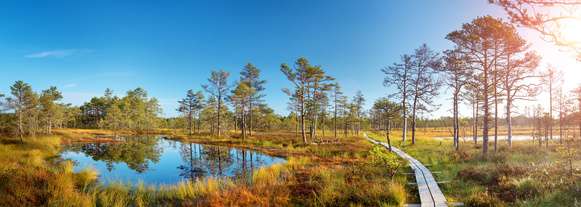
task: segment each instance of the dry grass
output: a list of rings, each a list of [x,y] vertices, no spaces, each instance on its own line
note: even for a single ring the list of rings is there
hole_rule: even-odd
[[[42,205],[57,206],[88,206],[92,205],[90,200],[87,200],[81,191],[95,182],[97,177],[93,170],[88,169],[76,174],[72,172],[72,164],[67,162],[63,163],[55,163],[45,160],[55,154],[60,141],[58,137],[42,137],[35,140],[25,140],[24,144],[14,139],[4,139],[0,145],[0,196],[0,206],[38,206]]]
[[[90,168],[86,168],[77,173],[72,173],[72,165],[66,162],[56,163],[47,158],[54,157],[58,152],[58,145],[64,141],[106,141],[118,133],[99,130],[69,129],[57,130],[54,136],[37,138],[36,140],[27,139],[24,144],[14,139],[3,139],[0,145],[0,195],[0,206],[148,206],[152,205],[215,206],[245,206],[346,205],[402,205],[408,193],[402,186],[405,181],[389,182],[380,170],[366,164],[366,159],[372,146],[365,138],[353,136],[343,137],[336,141],[313,144],[303,144],[300,135],[277,135],[263,134],[251,136],[244,142],[235,136],[227,138],[217,138],[209,134],[187,137],[184,141],[194,141],[207,144],[224,145],[261,151],[273,155],[286,157],[288,162],[258,169],[247,180],[234,180],[209,177],[201,180],[181,182],[175,185],[159,186],[147,186],[142,183],[133,183],[113,182],[106,186],[95,183],[99,173]],[[332,140],[329,136],[323,140]]]
[[[424,164],[432,164],[431,171],[443,171],[434,177],[439,181],[452,181],[451,184],[439,185],[449,202],[462,202],[469,206],[565,206],[575,202],[579,194],[577,189],[581,188],[581,177],[568,175],[565,166],[560,162],[563,158],[557,149],[559,145],[559,139],[549,140],[549,147],[545,147],[545,141],[540,148],[537,141],[530,140],[522,141],[514,141],[512,147],[508,146],[506,141],[498,142],[498,152],[494,153],[493,142],[489,146],[490,153],[486,156],[482,156],[482,141],[475,145],[472,141],[460,142],[460,151],[455,152],[452,140],[436,140],[428,136],[419,135],[414,146],[410,141],[403,142],[400,148]],[[577,140],[570,146],[575,149],[581,149],[581,141]],[[574,168],[581,166],[579,159],[573,162]],[[378,134],[368,133],[374,137],[380,137]],[[401,138],[397,138],[397,145]]]
[[[57,130],[55,136],[26,139],[23,144],[17,139],[2,139],[0,147],[0,206],[146,206],[155,205],[212,206],[268,206],[272,205],[287,206],[343,206],[347,205],[364,206],[401,205],[405,203],[418,203],[417,190],[404,184],[414,179],[403,175],[404,167],[397,173],[394,182],[390,182],[383,171],[367,163],[369,152],[373,146],[363,137],[341,135],[337,140],[319,133],[315,144],[303,144],[301,135],[287,134],[261,134],[250,136],[243,142],[239,134],[218,138],[207,133],[200,135],[173,134],[169,137],[206,144],[221,145],[248,149],[288,158],[286,163],[258,169],[248,179],[238,180],[223,179],[212,177],[165,186],[148,186],[142,183],[131,183],[115,182],[107,186],[95,183],[99,173],[89,168],[73,174],[70,162],[54,163],[50,158],[58,154],[58,145],[64,141],[102,141],[113,140],[117,132],[81,129]],[[413,145],[408,141],[402,143],[401,149],[426,164],[433,164],[432,171],[444,171],[435,178],[454,182],[440,186],[449,202],[463,202],[469,205],[500,205],[557,206],[571,204],[578,195],[578,190],[581,186],[579,177],[567,175],[562,165],[555,163],[561,159],[557,149],[557,140],[552,140],[549,147],[538,148],[538,142],[526,141],[515,141],[513,147],[509,148],[504,141],[499,143],[499,152],[482,156],[482,146],[467,142],[460,142],[460,152],[453,151],[452,140],[436,140],[432,137],[450,136],[447,128],[418,130],[417,143]],[[398,146],[401,133],[394,130],[393,145]],[[530,128],[516,129],[515,134],[526,133]],[[381,141],[386,137],[368,133]],[[573,147],[579,150],[581,142],[575,141]],[[574,164],[578,167],[581,163],[577,160]]]

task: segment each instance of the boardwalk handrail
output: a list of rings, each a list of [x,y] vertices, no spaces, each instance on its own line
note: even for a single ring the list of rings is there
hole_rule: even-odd
[[[437,183],[429,170],[421,163],[417,160],[410,156],[406,153],[392,146],[393,153],[394,152],[403,158],[407,159],[411,167],[415,174],[416,182],[420,196],[421,206],[436,206],[438,207],[443,206],[447,206],[447,202]],[[372,142],[376,144],[382,145],[389,149],[389,145],[375,140],[371,138],[364,132],[364,136]]]

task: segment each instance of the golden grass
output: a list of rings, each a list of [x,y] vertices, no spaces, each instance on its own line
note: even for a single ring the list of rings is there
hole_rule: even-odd
[[[93,204],[78,190],[83,186],[87,186],[96,179],[96,175],[89,171],[79,174],[72,173],[72,163],[66,162],[58,165],[46,160],[46,159],[55,155],[60,141],[58,136],[52,137],[42,137],[34,140],[28,139],[21,143],[16,139],[2,139],[3,144],[0,147],[0,196],[0,206],[37,206],[41,205],[58,206],[89,206]]]
[[[434,174],[437,181],[452,181],[451,184],[439,185],[449,202],[462,202],[470,206],[528,205],[532,203],[536,206],[560,206],[573,203],[577,195],[577,189],[581,187],[581,178],[568,175],[563,165],[556,162],[563,159],[557,150],[559,139],[549,140],[549,147],[545,146],[544,139],[542,147],[538,147],[538,142],[532,140],[514,141],[510,148],[506,141],[498,142],[498,152],[494,152],[493,142],[489,143],[489,152],[487,156],[482,155],[482,144],[480,140],[476,146],[472,141],[464,142],[460,140],[460,151],[455,152],[452,140],[436,140],[428,136],[417,136],[416,144],[412,146],[410,140],[403,142],[401,147],[398,146],[401,138],[397,138],[395,146],[401,149],[424,164],[433,164],[430,171],[443,171],[443,174]],[[571,146],[576,149],[581,148],[581,143],[578,139]],[[581,165],[581,161],[577,160],[573,163],[576,167]],[[367,133],[374,137],[383,137],[373,133]],[[551,192],[546,195],[542,192]]]
[[[55,156],[58,152],[58,147],[64,138],[77,141],[92,140],[96,137],[105,137],[114,133],[103,133],[99,130],[71,129],[57,132],[54,136],[37,138],[36,140],[27,139],[22,144],[16,139],[2,139],[0,146],[0,195],[0,206],[37,206],[41,205],[58,206],[139,206],[162,205],[190,205],[219,206],[240,205],[265,206],[314,205],[318,203],[336,204],[344,202],[354,204],[369,203],[372,199],[367,197],[378,195],[368,191],[376,188],[364,188],[367,183],[353,180],[354,175],[348,174],[352,168],[337,167],[337,163],[356,163],[361,172],[364,168],[366,155],[372,146],[362,137],[346,137],[336,142],[316,145],[303,143],[298,135],[255,135],[244,141],[229,138],[215,139],[198,137],[199,141],[215,144],[245,147],[287,157],[287,162],[255,170],[247,180],[234,180],[211,177],[193,181],[185,181],[174,185],[148,186],[141,182],[136,183],[111,182],[107,186],[96,183],[98,172],[88,166],[74,174],[72,170],[73,166],[70,162],[55,163],[47,158]],[[340,191],[343,195],[321,199],[316,192],[330,192],[332,188]],[[363,187],[363,193],[355,199],[348,195]],[[382,180],[381,173],[367,172],[374,180]],[[401,203],[401,201],[385,199],[375,204],[386,203]],[[350,180],[347,186],[338,185],[346,180]],[[406,194],[405,189],[401,193]]]
[[[70,163],[55,164],[46,158],[55,156],[58,152],[58,145],[65,139],[72,141],[104,141],[120,133],[102,130],[67,129],[55,131],[55,136],[27,139],[22,144],[16,139],[5,139],[0,142],[0,194],[5,195],[0,198],[0,206],[41,205],[66,206],[142,206],[160,205],[247,206],[291,205],[308,206],[316,205],[331,206],[342,205],[365,206],[400,205],[417,202],[417,190],[404,184],[414,180],[403,175],[404,167],[396,174],[395,181],[391,182],[382,171],[367,163],[372,144],[363,137],[341,135],[335,140],[331,132],[327,131],[324,137],[319,131],[316,144],[302,144],[302,136],[291,134],[259,134],[247,137],[243,142],[239,134],[233,134],[229,137],[219,137],[208,134],[190,136],[181,132],[169,136],[177,139],[205,144],[222,145],[261,151],[268,154],[287,158],[287,162],[258,169],[246,180],[234,180],[211,177],[193,181],[185,181],[174,185],[148,186],[142,183],[113,182],[107,186],[95,183],[99,173],[88,167],[74,174]],[[475,146],[469,142],[460,142],[461,152],[454,152],[451,140],[436,140],[432,137],[450,136],[446,128],[430,129],[417,129],[417,143],[413,145],[408,141],[402,143],[401,149],[426,164],[434,164],[431,170],[444,172],[435,178],[439,180],[453,180],[451,184],[441,186],[449,201],[478,205],[489,201],[504,204],[520,204],[516,201],[509,201],[496,192],[514,192],[501,187],[527,192],[519,195],[519,199],[542,205],[553,203],[562,204],[554,199],[571,200],[570,189],[576,186],[558,186],[553,189],[547,183],[558,183],[556,176],[564,177],[553,163],[560,158],[553,147],[557,141],[551,141],[551,147],[538,150],[537,144],[529,141],[517,141],[511,149],[503,141],[499,146],[499,153],[483,157],[481,153],[481,146]],[[551,193],[545,195],[533,191],[537,188],[562,192],[561,196]],[[393,143],[397,148],[402,133],[394,129]],[[552,176],[543,176],[529,170],[547,170]],[[527,175],[514,174],[521,168],[526,170]],[[529,128],[521,128],[514,133],[526,133]],[[384,136],[368,133],[380,140],[385,140]],[[537,167],[529,168],[531,162],[535,162]],[[504,175],[506,180],[497,180]],[[570,183],[579,183],[571,178]],[[483,175],[481,181],[476,175]]]

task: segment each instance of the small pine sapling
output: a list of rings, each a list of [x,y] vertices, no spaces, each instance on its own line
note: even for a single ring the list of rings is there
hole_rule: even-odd
[[[379,146],[377,146],[370,151],[371,156],[373,165],[384,168],[386,172],[390,177],[391,181],[393,181],[393,178],[401,164],[401,163],[393,153],[388,152],[386,148]]]

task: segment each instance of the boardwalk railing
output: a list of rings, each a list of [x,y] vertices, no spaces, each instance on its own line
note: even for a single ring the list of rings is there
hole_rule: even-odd
[[[416,178],[416,182],[418,186],[421,204],[422,207],[427,206],[434,206],[438,207],[443,206],[448,206],[446,200],[437,183],[429,170],[422,164],[417,160],[410,156],[404,152],[392,146],[392,150],[397,154],[403,158],[408,160],[410,166],[414,172]],[[372,142],[376,144],[382,145],[389,149],[389,145],[385,143],[377,141],[368,137],[368,135],[364,132],[365,137],[366,137]]]

